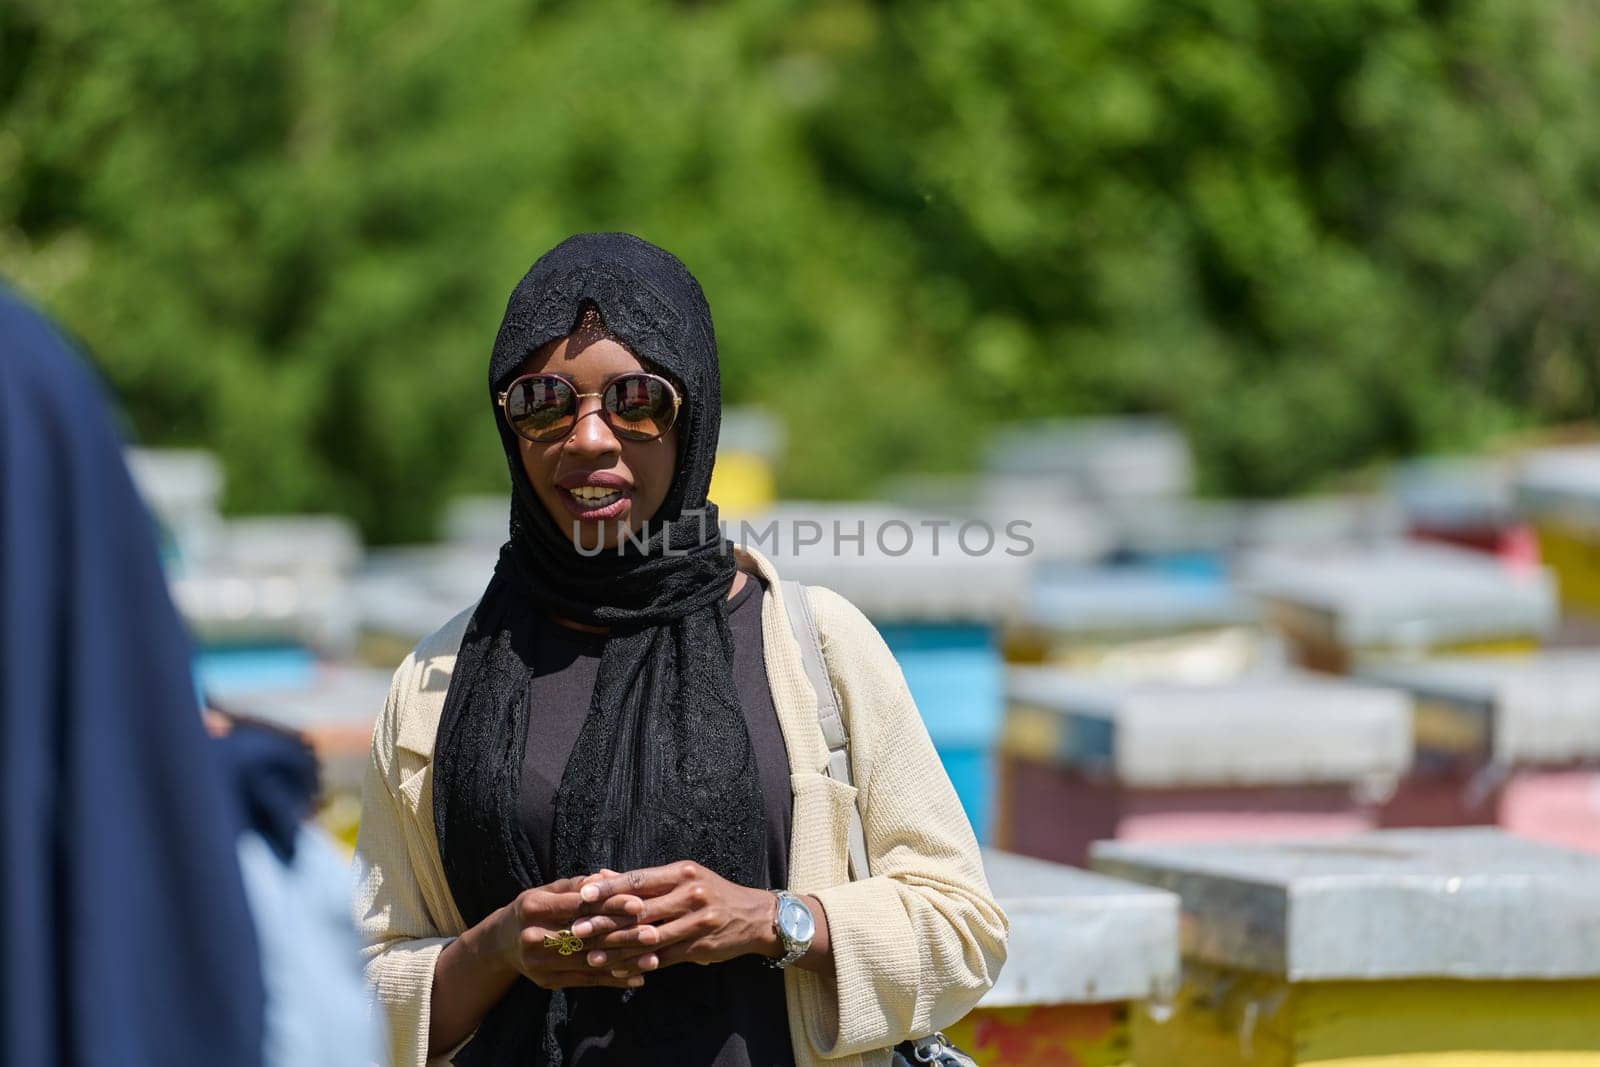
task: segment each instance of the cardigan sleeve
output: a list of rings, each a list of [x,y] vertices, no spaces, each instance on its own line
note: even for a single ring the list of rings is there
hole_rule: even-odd
[[[810,598],[828,665],[851,738],[852,767],[872,877],[815,891],[826,912],[835,967],[832,979],[802,971],[801,996],[809,1002],[810,1040],[820,1056],[833,1058],[883,1047],[948,1026],[966,1015],[994,983],[1006,956],[1009,922],[988,888],[977,840],[914,702],[897,661],[872,623],[844,597],[824,587],[810,587]]]
[[[410,656],[396,672],[383,713],[375,726],[362,792],[361,815],[355,851],[354,916],[361,939],[363,968],[373,998],[368,1005],[385,1014],[393,1067],[426,1067],[434,966],[441,949],[453,938],[442,936],[431,919],[409,856],[395,773],[395,741],[398,712],[415,660]],[[445,1057],[436,1057],[434,1063],[447,1063]]]

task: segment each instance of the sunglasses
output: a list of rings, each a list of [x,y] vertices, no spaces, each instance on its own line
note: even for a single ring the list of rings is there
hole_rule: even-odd
[[[515,379],[496,397],[510,428],[525,440],[543,444],[567,436],[576,426],[581,398],[596,396],[601,397],[603,417],[617,436],[635,441],[655,440],[671,430],[682,402],[677,391],[667,379],[645,372],[629,372],[614,377],[597,393],[580,393],[571,381],[557,374],[533,373]]]

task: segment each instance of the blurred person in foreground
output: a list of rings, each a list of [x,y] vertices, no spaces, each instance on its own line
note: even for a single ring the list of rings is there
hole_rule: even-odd
[[[370,1015],[358,961],[359,944],[349,914],[348,860],[328,834],[310,821],[321,794],[318,761],[309,742],[301,735],[268,722],[227,712],[211,701],[205,712],[206,726],[221,751],[236,806],[247,828],[239,843],[239,857],[260,946],[266,985],[266,1067],[361,1067],[385,1060],[382,1029]]]
[[[976,840],[889,649],[865,615],[835,592],[814,586],[807,596],[849,731],[856,786],[827,776],[828,748],[772,563],[724,539],[708,493],[720,424],[720,375],[710,312],[697,281],[673,255],[630,234],[578,234],[538,260],[512,294],[489,361],[487,399],[511,473],[509,537],[481,600],[421,643],[399,668],[373,739],[357,847],[357,915],[367,938],[368,975],[391,1018],[391,1042],[398,1067],[450,1061],[462,1067],[590,1067],[657,1062],[699,1067],[808,1067],[838,1056],[869,1067],[889,1064],[893,1045],[960,1019],[992,984],[1005,957],[1008,923],[989,892]],[[857,791],[871,876],[851,882],[846,860]]]
[[[323,1043],[348,1050],[362,1026],[358,1007],[332,1025],[283,997],[295,955],[314,955],[325,924],[282,908],[296,878],[282,857],[307,803],[305,758],[284,738],[242,730],[225,743],[207,738],[193,682],[190,644],[170,598],[158,558],[152,522],[133,485],[100,383],[47,321],[0,285],[0,763],[0,1063],[60,1067],[281,1067],[372,1061],[370,1041],[359,1057],[295,1059],[309,1025]]]

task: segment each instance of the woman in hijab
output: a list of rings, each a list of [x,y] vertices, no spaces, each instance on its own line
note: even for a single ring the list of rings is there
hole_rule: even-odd
[[[397,1065],[601,1065],[642,1063],[809,1066],[828,1056],[887,1065],[892,1044],[958,1020],[992,983],[1005,954],[1006,921],[987,889],[975,839],[886,645],[867,619],[834,592],[812,587],[808,598],[850,736],[855,787],[827,776],[828,750],[776,573],[763,556],[725,541],[708,495],[720,418],[720,378],[710,312],[697,281],[674,256],[629,234],[575,235],[538,260],[512,294],[489,361],[488,398],[512,475],[510,534],[480,602],[422,642],[399,668],[374,733],[359,839],[356,913],[367,940],[368,976],[388,1014]],[[850,882],[846,856],[852,813],[858,803],[873,877]]]
[[[44,319],[0,287],[0,665],[0,871],[0,1064],[249,1067],[262,1063],[264,980],[236,850],[240,823],[219,762],[205,737],[190,670],[189,646],[166,589],[149,518],[134,490],[100,385]]]

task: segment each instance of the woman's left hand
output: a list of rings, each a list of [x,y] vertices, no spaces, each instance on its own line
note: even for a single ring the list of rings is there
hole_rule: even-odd
[[[621,873],[589,876],[579,892],[588,907],[596,907],[615,894],[643,897],[644,910],[634,918],[635,926],[617,929],[602,915],[581,919],[573,924],[573,933],[580,937],[602,934],[601,940],[591,945],[588,957],[592,965],[608,967],[617,978],[684,962],[711,964],[754,952],[770,956],[778,956],[778,942],[773,926],[777,900],[771,891],[736,885],[693,860]]]

